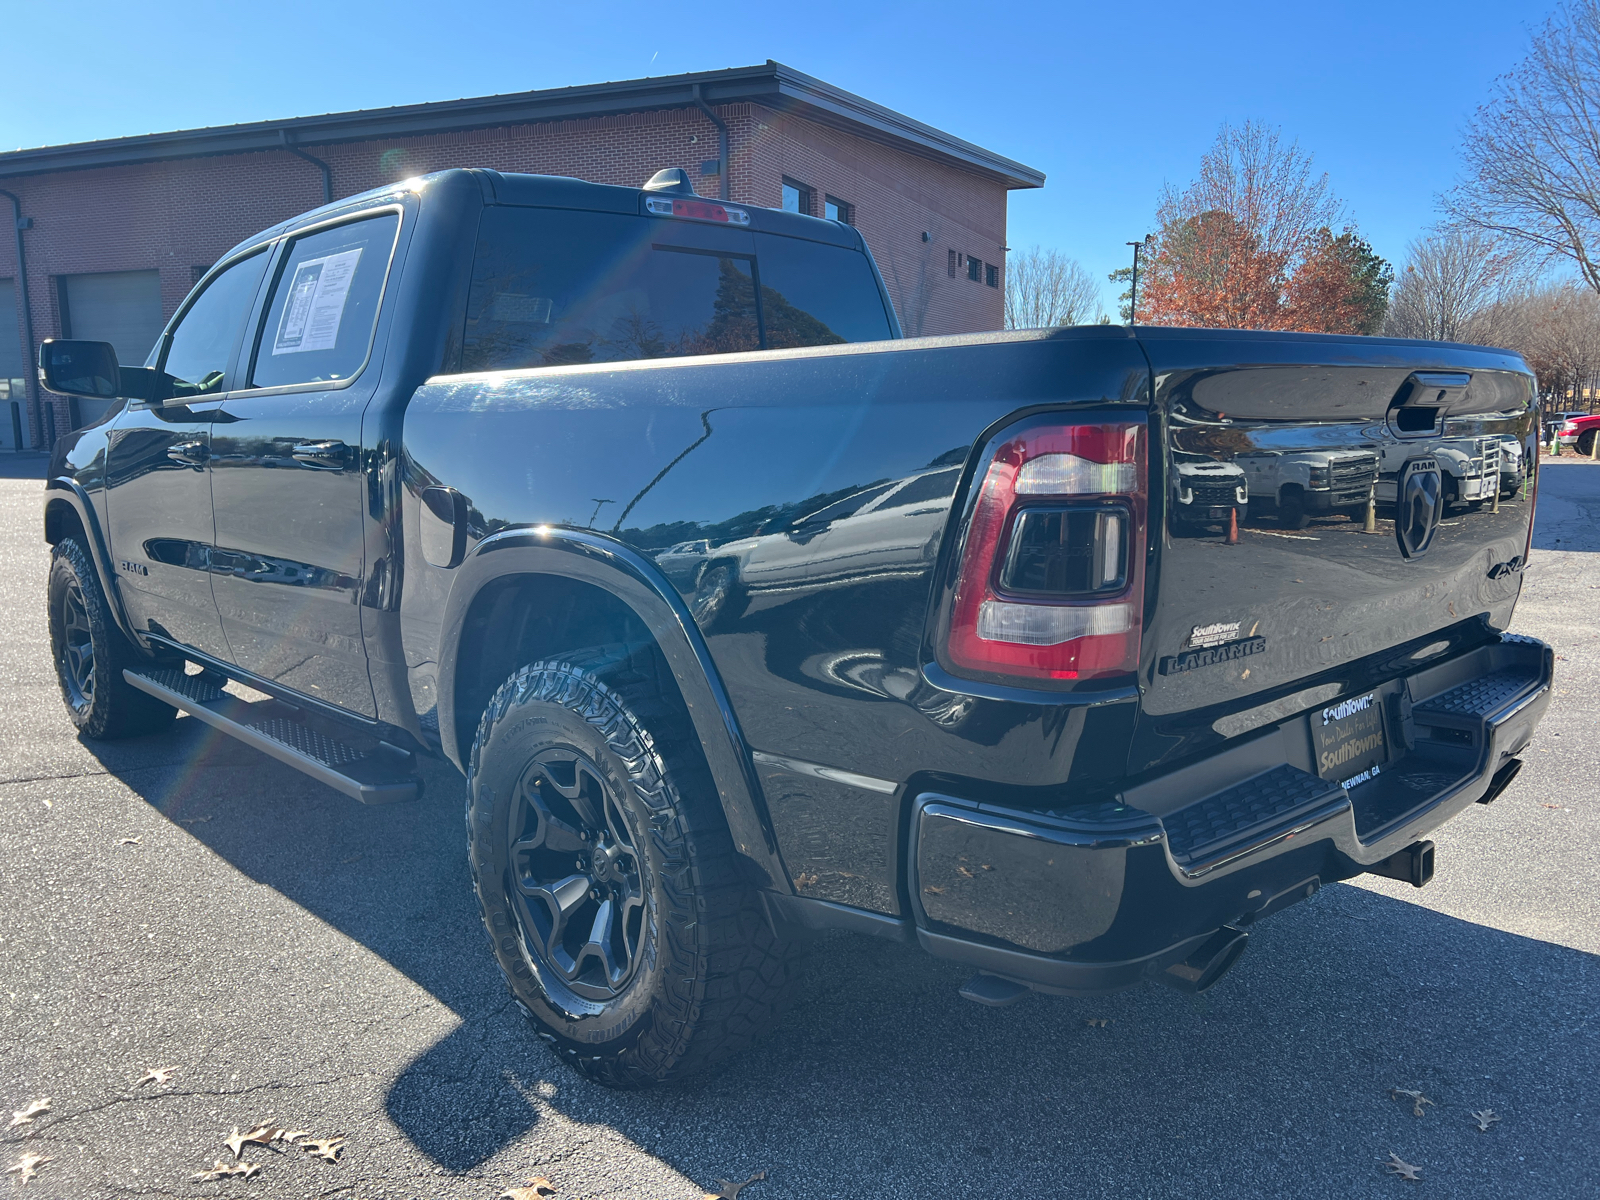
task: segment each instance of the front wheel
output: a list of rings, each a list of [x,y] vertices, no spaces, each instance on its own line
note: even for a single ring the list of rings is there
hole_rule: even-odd
[[[743,1048],[776,1019],[797,968],[797,947],[776,938],[753,891],[740,877],[732,840],[688,718],[662,685],[666,669],[653,649],[610,647],[525,666],[500,687],[483,716],[472,753],[467,814],[471,867],[485,925],[511,991],[547,1042],[569,1063],[603,1085],[638,1088],[708,1066]]]
[[[115,739],[159,731],[171,724],[177,710],[128,684],[123,677],[124,668],[141,662],[137,651],[115,623],[86,548],[74,537],[65,538],[54,547],[47,594],[51,648],[63,697],[73,722],[85,736],[97,739]]]

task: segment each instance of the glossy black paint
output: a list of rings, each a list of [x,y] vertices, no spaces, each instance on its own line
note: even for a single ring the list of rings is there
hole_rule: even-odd
[[[1224,741],[1214,724],[1233,713],[1330,680],[1363,691],[1397,674],[1382,652],[1427,635],[1456,627],[1487,639],[1507,627],[1520,587],[1520,575],[1491,579],[1488,569],[1525,551],[1532,514],[1529,487],[1497,505],[1456,506],[1447,516],[1425,554],[1407,560],[1396,541],[1391,504],[1376,505],[1375,534],[1363,533],[1364,522],[1342,513],[1318,514],[1306,528],[1285,528],[1272,509],[1246,517],[1236,546],[1216,531],[1200,536],[1174,520],[1158,521],[1153,486],[1151,556],[1141,677],[1140,719],[1127,769],[1134,774],[1179,763]],[[1535,462],[1533,383],[1520,359],[1506,352],[1472,347],[1375,339],[1143,329],[1139,340],[1151,358],[1156,388],[1155,419],[1170,481],[1180,454],[1222,462],[1290,460],[1305,454],[1372,453],[1380,459],[1379,485],[1453,437],[1510,435],[1524,444],[1526,462]],[[1398,434],[1388,416],[1411,395],[1410,377],[1419,365],[1470,376],[1441,433]],[[1237,621],[1239,638],[1265,637],[1267,652],[1201,670],[1161,675],[1159,661],[1187,648],[1194,628]]]
[[[162,575],[175,600],[120,591],[139,631],[215,591],[227,644],[207,654],[276,691],[320,698],[464,767],[484,700],[532,642],[505,631],[565,627],[653,638],[673,670],[752,880],[799,903],[805,922],[862,923],[904,933],[914,921],[945,954],[953,937],[1004,951],[1109,963],[1188,943],[1243,910],[1235,890],[1284,904],[1305,878],[1345,878],[1362,864],[1325,844],[1275,852],[1223,882],[1180,883],[1163,846],[1142,834],[1123,847],[1115,912],[1086,908],[1047,937],[985,917],[946,921],[918,894],[917,797],[1019,813],[1093,814],[1124,791],[1211,757],[1332,696],[1381,685],[1416,667],[1393,649],[1440,641],[1452,656],[1492,642],[1509,619],[1521,573],[1490,573],[1525,552],[1531,511],[1527,487],[1498,507],[1452,513],[1423,557],[1404,560],[1382,510],[1370,535],[1325,505],[1307,530],[1285,529],[1275,507],[1242,509],[1238,545],[1215,523],[1176,520],[1170,512],[1179,462],[1217,462],[1355,452],[1383,455],[1387,478],[1432,443],[1395,428],[1390,409],[1414,371],[1463,371],[1473,378],[1430,438],[1516,436],[1536,477],[1528,372],[1514,356],[1472,348],[1394,341],[1095,327],[459,375],[477,218],[487,203],[640,212],[636,190],[457,170],[327,207],[251,239],[255,246],[332,217],[390,205],[404,216],[370,362],[347,387],[270,393],[232,387],[209,411],[141,405],[58,446],[51,499],[111,532],[106,571],[133,538],[144,565],[196,555],[205,567]],[[1050,692],[941,667],[935,638],[983,446],[1020,415],[1078,410],[1148,421],[1151,479],[1142,659],[1137,677]],[[663,240],[710,251],[758,233],[858,244],[854,229],[753,209],[751,233],[663,221]],[[1237,621],[1262,652],[1176,675],[1157,671],[1201,626]],[[184,421],[210,439],[207,472],[156,464]],[[312,442],[349,447],[337,463],[307,464],[292,449]],[[942,810],[928,845],[971,825]],[[214,633],[190,617],[182,642],[201,650]],[[1048,856],[1029,867],[1043,889],[1062,877]],[[174,483],[138,502],[140,478]],[[215,495],[215,540],[200,536]]]

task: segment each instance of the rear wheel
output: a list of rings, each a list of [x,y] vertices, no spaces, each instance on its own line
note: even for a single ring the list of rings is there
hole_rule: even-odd
[[[1278,519],[1281,527],[1290,530],[1303,530],[1310,524],[1311,516],[1305,507],[1303,495],[1294,487],[1287,487],[1280,498],[1278,506]]]
[[[610,647],[523,667],[497,691],[481,721],[471,760],[467,817],[471,866],[486,928],[511,991],[547,1042],[574,1067],[605,1085],[637,1088],[704,1068],[743,1048],[775,1020],[797,972],[797,946],[776,938],[753,891],[741,879],[731,838],[689,720],[662,685],[666,670],[653,649]]]
[[[74,723],[86,737],[113,739],[155,732],[171,724],[177,711],[125,682],[123,668],[146,662],[115,623],[85,546],[75,537],[67,537],[55,546],[48,584],[48,611],[52,653],[63,697]]]

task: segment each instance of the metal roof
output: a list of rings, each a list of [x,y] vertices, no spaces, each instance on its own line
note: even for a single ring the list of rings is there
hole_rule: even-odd
[[[0,178],[72,170],[281,149],[406,137],[464,130],[696,106],[696,90],[709,105],[753,102],[994,179],[1009,189],[1042,187],[1045,174],[771,60],[764,65],[704,72],[134,136],[0,153]]]

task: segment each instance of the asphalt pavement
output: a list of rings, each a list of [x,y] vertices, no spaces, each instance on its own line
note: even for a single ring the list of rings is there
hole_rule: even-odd
[[[62,707],[47,651],[39,481],[0,476],[0,965],[0,1169],[42,1155],[29,1182],[10,1172],[3,1186],[19,1197],[219,1196],[488,1199],[543,1175],[566,1197],[689,1200],[764,1171],[742,1200],[970,1197],[1592,1197],[1600,1194],[1600,806],[1595,797],[1600,696],[1600,466],[1568,458],[1546,461],[1534,551],[1515,627],[1557,646],[1557,693],[1516,782],[1494,806],[1474,807],[1438,833],[1438,877],[1426,890],[1376,878],[1337,886],[1257,927],[1241,965],[1198,999],[1150,985],[1096,1001],[1033,997],[1005,1010],[978,1008],[955,995],[965,972],[904,947],[839,935],[823,940],[795,1010],[772,1036],[714,1076],[644,1093],[609,1093],[559,1065],[510,1006],[485,942],[470,891],[461,830],[462,781],[447,766],[430,767],[426,800],[396,809],[367,809],[184,717],[165,735],[122,744],[80,742]],[[261,1123],[346,1142],[334,1163],[283,1143],[244,1148],[254,1175],[196,1182],[195,1175],[234,1158],[223,1139]],[[1419,1168],[1420,1184],[1384,1171],[1390,1153]],[[8,1114],[48,1096],[49,1111],[7,1127]],[[1472,1112],[1498,1115],[1482,1133]]]

